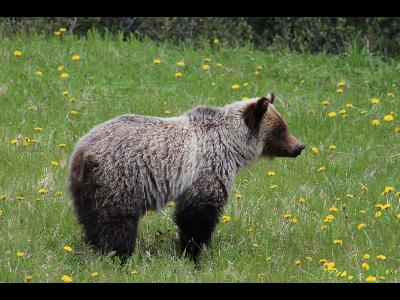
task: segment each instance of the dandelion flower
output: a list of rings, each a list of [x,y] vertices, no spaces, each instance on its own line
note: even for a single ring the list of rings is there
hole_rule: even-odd
[[[342,115],[346,114],[348,112],[344,109],[340,109],[342,110],[339,110],[339,114]]]
[[[290,214],[286,214],[282,216],[284,217],[282,218],[288,219],[292,218],[292,215]]]
[[[381,211],[377,211],[375,214],[375,218],[380,218],[382,214]]]
[[[35,127],[34,130],[37,131],[43,131],[44,129],[40,127]]]
[[[343,243],[343,241],[338,239],[337,239],[332,242],[336,245],[342,245]]]
[[[268,174],[266,175],[271,176],[276,176],[276,172],[274,171],[268,171]]]
[[[328,117],[332,118],[336,117],[336,112],[329,112],[328,115]]]
[[[58,30],[58,31],[62,32],[66,32],[67,29],[63,27]]]
[[[235,194],[235,198],[240,199],[242,196],[240,192],[236,192]]]
[[[130,274],[135,275],[139,273],[137,270],[134,270],[130,272],[132,273]]]
[[[225,214],[222,218],[223,223],[226,223],[231,221],[231,217],[226,215]]]
[[[360,230],[366,227],[366,224],[362,223],[361,223],[357,225],[357,229]]]
[[[364,185],[363,184],[361,188],[363,192],[368,192],[368,187]]]
[[[73,280],[72,276],[64,275],[61,277],[61,280],[68,283],[73,281]]]
[[[205,64],[204,64],[200,67],[204,70],[209,70],[209,65]]]
[[[65,72],[63,72],[62,74],[61,72],[60,78],[63,78],[64,79],[69,77],[69,74]]]
[[[301,81],[300,79],[300,84],[304,84],[305,82],[305,80],[303,78]]]
[[[381,123],[380,122],[378,119],[374,119],[374,121],[373,119],[371,123],[373,124],[371,125],[377,126]]]
[[[240,88],[240,85],[238,84],[234,84],[230,87],[235,90]]]
[[[311,262],[313,260],[310,256],[306,256],[305,259],[309,262]]]
[[[75,116],[79,113],[77,111],[73,110],[68,112],[70,113],[69,114],[72,116]]]
[[[59,162],[57,161],[52,161],[49,163],[53,166],[59,166]]]
[[[363,255],[364,260],[365,259],[369,259],[370,257],[371,256],[367,253]]]
[[[71,59],[74,61],[77,61],[81,59],[81,56],[77,55],[73,55]]]
[[[38,72],[37,70],[35,74],[38,76],[42,76],[44,74],[42,72],[38,70]]]
[[[340,88],[335,91],[338,93],[343,93],[344,90],[341,88]]]
[[[269,187],[272,189],[277,189],[278,187],[278,185],[276,184],[274,184]]]
[[[381,101],[377,98],[372,98],[371,101],[372,104],[377,104]]]
[[[384,190],[386,193],[391,192],[393,192],[395,188],[392,186],[386,186]]]
[[[23,54],[22,51],[17,50],[14,52],[14,56],[17,57],[23,56],[21,55]]]
[[[24,197],[20,196],[16,196],[16,200],[19,201],[21,201],[25,199]]]
[[[334,206],[333,206],[329,208],[329,211],[333,212],[337,212],[339,210]]]
[[[353,277],[354,276],[351,275],[347,276],[347,279],[351,281],[352,279],[353,281]]]
[[[40,188],[38,191],[39,194],[43,194],[48,193],[48,190],[44,188]]]
[[[264,273],[259,273],[257,276],[261,278],[263,278],[267,275]]]
[[[336,271],[337,269],[335,267],[335,263],[333,262],[326,262],[324,265],[325,269],[328,271]]]
[[[27,137],[26,136],[23,140],[23,146],[28,146],[30,144],[31,140]]]
[[[324,220],[325,223],[329,223],[334,222],[332,221],[336,218],[332,215],[329,215],[325,217]]]
[[[176,65],[180,67],[185,67],[185,62],[183,61],[178,61],[177,60]]]
[[[370,266],[369,268],[369,264],[364,262],[365,263],[362,263],[361,267],[366,270],[369,270]]]
[[[328,149],[331,150],[335,150],[336,149],[336,145],[332,145],[334,144],[330,145],[329,145]]]
[[[62,143],[57,146],[60,148],[65,148],[66,146],[66,144]]]
[[[160,64],[161,62],[161,60],[159,59],[154,59],[153,62],[155,64]]]
[[[368,276],[365,280],[365,282],[369,283],[373,283],[377,281],[377,278],[374,276]]]
[[[55,31],[54,34],[56,36],[60,36],[61,34],[61,32],[59,31]]]
[[[325,106],[326,106],[330,105],[330,101],[328,100],[324,100],[320,103]]]
[[[175,74],[175,78],[176,76],[178,78],[183,76],[182,72],[176,72]]]
[[[298,222],[297,218],[291,218],[290,221],[293,225],[294,224]]]
[[[56,193],[55,191],[55,196],[59,196],[58,197],[63,195],[63,192],[61,191],[57,191]]]
[[[388,92],[387,95],[389,97],[394,97],[394,93],[390,92]]]
[[[346,197],[349,198],[353,198],[355,197],[351,194],[346,194]]]
[[[16,254],[17,257],[21,257],[25,256],[25,253],[22,251],[18,251]]]
[[[224,66],[220,63],[218,63],[217,62],[216,67],[221,68]]]
[[[27,275],[23,277],[25,278],[24,279],[27,281],[31,281],[33,277],[32,275]]]
[[[319,149],[317,147],[313,146],[312,149],[311,149],[313,153],[318,153],[319,151]]]
[[[211,59],[209,58],[204,58],[203,61],[206,65],[207,64],[211,62]]]
[[[213,42],[215,45],[219,44],[219,39],[215,38],[213,41]]]
[[[296,266],[299,266],[301,264],[301,260],[297,259],[296,259],[294,263],[295,263]]]
[[[376,258],[380,260],[386,260],[386,256],[385,256],[381,254],[382,255],[378,255]]]
[[[93,272],[89,275],[91,275],[91,277],[96,277],[100,274],[97,272]]]
[[[12,139],[10,143],[14,145],[17,145],[18,141],[17,139]]]
[[[302,197],[300,197],[299,200],[300,203],[305,203],[305,199]]]
[[[348,108],[353,108],[353,104],[352,103],[348,103],[344,105]]]
[[[64,250],[68,252],[72,252],[72,247],[68,245],[67,245],[63,247]]]
[[[57,70],[60,71],[64,70],[64,66],[62,65],[61,65],[57,67]]]
[[[344,87],[346,85],[345,81],[341,80],[343,81],[339,81],[337,84],[337,87]]]
[[[316,170],[318,171],[316,172],[321,172],[327,169],[325,168],[327,167],[322,166]]]
[[[384,121],[389,122],[393,121],[394,117],[391,115],[388,115],[384,116],[383,120],[384,118]]]

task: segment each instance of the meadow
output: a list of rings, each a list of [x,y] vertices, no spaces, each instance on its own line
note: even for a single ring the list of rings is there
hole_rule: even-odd
[[[102,37],[95,33],[79,39],[66,32],[46,38],[41,36],[2,38],[0,45],[0,282],[322,282],[400,282],[400,262],[400,148],[399,95],[400,61],[376,56],[355,44],[349,45],[341,55],[291,53],[287,51],[275,52],[253,50],[251,45],[233,48],[216,39],[211,45],[205,42],[201,49],[129,39]],[[176,228],[172,220],[173,200],[161,213],[149,212],[140,222],[137,246],[134,254],[123,266],[113,255],[98,255],[85,243],[73,211],[67,189],[67,179],[69,157],[77,140],[95,125],[121,114],[129,113],[167,117],[179,115],[195,105],[222,105],[239,100],[265,95],[270,91],[276,92],[275,107],[281,113],[293,135],[308,146],[300,157],[258,161],[238,174],[224,213],[208,248],[203,252],[199,267],[179,255]]]

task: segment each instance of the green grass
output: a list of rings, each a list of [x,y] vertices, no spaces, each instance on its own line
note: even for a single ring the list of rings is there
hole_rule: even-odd
[[[0,94],[1,112],[0,135],[0,194],[4,199],[0,200],[0,282],[25,282],[24,276],[32,275],[32,282],[60,282],[63,275],[73,276],[73,282],[364,282],[368,276],[385,276],[377,282],[400,282],[398,270],[400,263],[399,228],[400,198],[394,194],[400,191],[400,134],[393,129],[399,126],[399,93],[400,63],[393,60],[387,61],[351,46],[342,56],[316,55],[253,51],[250,46],[241,48],[216,47],[197,50],[144,41],[100,38],[94,33],[86,39],[78,39],[68,34],[59,38],[26,37],[4,38],[0,45]],[[209,248],[203,252],[199,269],[178,254],[176,228],[172,220],[173,206],[158,213],[150,213],[141,220],[136,251],[126,264],[121,266],[112,256],[95,254],[85,243],[72,209],[66,186],[68,159],[77,140],[93,126],[121,114],[130,113],[160,116],[178,115],[196,105],[221,105],[244,98],[266,95],[270,90],[275,91],[277,98],[275,106],[285,119],[292,134],[308,146],[297,159],[278,158],[271,161],[261,160],[239,173],[224,213],[232,220],[218,225]],[[352,280],[328,271],[318,262],[322,259],[333,261],[337,269],[353,276]],[[391,207],[383,210],[380,218],[375,218],[376,203],[390,203]],[[57,68],[63,64],[70,77],[62,79]],[[345,80],[344,93],[337,93],[337,82]],[[282,216],[289,213],[298,220],[294,225]],[[201,68],[204,58],[211,58],[207,72]],[[25,137],[37,140],[37,144],[22,145]],[[386,186],[395,186],[395,191],[380,195]],[[333,223],[324,223],[324,217],[330,214],[335,216]],[[391,113],[395,116],[392,122],[383,121],[383,117]],[[335,119],[326,116],[331,110],[338,113]],[[367,261],[371,269],[365,271],[360,264]],[[260,75],[254,75],[257,65],[263,66]],[[186,67],[178,67],[175,62],[185,60]],[[371,98],[380,98],[380,104],[372,105]],[[371,125],[372,119],[380,119],[380,126]],[[75,53],[83,58],[78,61],[70,60]],[[346,118],[339,114],[339,109],[347,109]],[[324,99],[330,99],[330,106],[320,105]],[[23,56],[15,57],[14,50],[22,50]],[[334,245],[334,239],[342,239],[343,245]],[[184,74],[180,79],[174,76],[176,70]],[[242,86],[236,90],[230,88],[235,82]],[[387,258],[382,261],[375,257],[383,253]],[[267,176],[268,170],[274,170],[277,176]],[[359,223],[367,224],[361,231],[356,228]],[[72,246],[72,253],[63,249],[64,245]],[[316,154],[310,150],[313,145],[320,149]],[[327,167],[322,173],[316,172],[321,165]],[[371,259],[362,259],[365,252],[371,255]],[[152,62],[156,57],[162,61],[159,65]],[[38,194],[43,186],[49,193]],[[18,250],[24,252],[24,257],[17,257]],[[36,76],[36,70],[42,70],[43,76]],[[336,150],[328,150],[330,144],[336,145]],[[368,186],[368,192],[362,192],[362,185]],[[328,211],[331,206],[337,207],[337,212]],[[50,165],[51,160],[59,162],[58,166]],[[17,145],[10,144],[13,139],[19,140]],[[91,272],[99,272],[97,277],[91,277]],[[279,185],[276,190],[269,188],[273,184]],[[56,191],[64,192],[62,196],[55,196]],[[42,127],[44,131],[36,131],[34,127]],[[68,96],[61,95],[64,90],[69,92]],[[69,114],[74,110],[78,112],[76,116]],[[344,106],[352,102],[352,109]],[[66,148],[57,147],[65,142]],[[240,191],[241,198],[234,197]],[[298,202],[304,196],[305,203]]]

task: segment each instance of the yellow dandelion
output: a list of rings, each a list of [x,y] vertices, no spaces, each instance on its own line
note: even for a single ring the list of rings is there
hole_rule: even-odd
[[[338,93],[343,93],[344,90],[341,88],[340,88],[335,91]]]
[[[328,149],[331,150],[335,150],[336,149],[336,145],[332,144],[333,145],[329,145]]]
[[[72,247],[68,245],[67,245],[63,247],[64,250],[68,252],[72,252]]]
[[[333,212],[337,212],[339,210],[334,206],[333,206],[329,208],[329,211]]]
[[[337,87],[344,87],[346,85],[345,81],[341,80],[343,81],[339,81],[337,84]]]
[[[257,276],[261,278],[263,278],[267,275],[264,273],[259,273]]]
[[[62,32],[66,32],[67,29],[63,27],[58,30],[58,31]]]
[[[74,110],[70,111],[69,110],[69,115],[74,116],[78,115],[78,112]]]
[[[15,57],[19,57],[22,56],[23,53],[21,52],[23,51],[17,50],[15,52],[14,50],[14,55]]]
[[[389,122],[393,121],[394,119],[395,118],[391,115],[387,115],[383,117],[384,121]]]
[[[311,262],[313,260],[310,256],[306,256],[305,259],[309,262]]]
[[[353,198],[355,197],[351,194],[346,194],[346,197],[349,198]]]
[[[367,253],[363,255],[364,260],[365,259],[369,259],[370,257],[371,256]]]
[[[27,275],[23,277],[25,278],[24,279],[27,281],[31,281],[33,277],[32,275]]]
[[[136,270],[132,270],[134,271],[131,271],[132,276],[133,275],[137,275],[139,272]]]
[[[353,104],[352,103],[348,103],[344,105],[348,108],[353,108]]]
[[[19,201],[21,201],[25,199],[24,197],[20,196],[16,196],[16,200]]]
[[[386,193],[391,192],[393,192],[395,188],[392,186],[386,186],[384,190]]]
[[[39,194],[43,194],[48,193],[48,190],[44,188],[39,188],[38,192]]]
[[[381,211],[377,211],[375,214],[375,218],[380,218],[382,214],[382,212]]]
[[[282,218],[288,219],[292,218],[292,215],[290,214],[286,214],[282,216],[284,217]]]
[[[218,63],[217,62],[216,67],[221,68],[224,66],[220,63]]]
[[[361,188],[363,192],[368,192],[368,187],[364,185],[362,185]]]
[[[240,199],[242,196],[240,192],[236,192],[235,194],[235,198]]]
[[[34,130],[37,131],[43,131],[44,129],[40,127],[35,127]]]
[[[387,95],[389,97],[394,97],[395,96],[394,93],[390,92],[388,92]]]
[[[93,272],[89,275],[92,277],[96,277],[100,274],[97,272]]]
[[[57,67],[57,70],[60,71],[64,70],[65,67],[62,65],[61,65]]]
[[[81,56],[79,55],[73,55],[71,59],[74,61],[77,61],[81,59]]]
[[[376,257],[376,258],[380,260],[386,260],[386,256],[385,256],[381,254]]]
[[[73,281],[73,277],[68,275],[63,275],[61,278],[61,280],[68,283]]]
[[[301,260],[300,259],[296,259],[294,263],[297,267],[298,266],[301,264]]]
[[[305,80],[303,78],[301,81],[300,79],[300,84],[304,84],[305,82]]]
[[[300,204],[301,203],[305,203],[305,198],[301,197],[299,199]]]
[[[226,223],[231,221],[231,217],[227,215],[224,215],[222,218],[223,223]]]
[[[325,166],[321,166],[321,167],[317,169],[317,172],[321,172],[327,169],[326,168]]]
[[[328,117],[332,118],[336,117],[336,112],[329,112],[328,115]]]
[[[52,161],[49,163],[53,166],[59,166],[59,162],[57,161]]]
[[[240,85],[238,84],[234,84],[230,87],[235,90],[240,88]]]
[[[318,153],[319,151],[319,149],[317,147],[313,146],[312,149],[311,149],[313,153]]]
[[[377,98],[372,98],[371,101],[372,104],[377,104],[381,101]]]
[[[249,100],[249,97],[243,97],[242,100],[244,101]]]
[[[357,229],[360,230],[366,227],[366,224],[362,223],[361,223],[357,225]]]
[[[261,74],[261,72],[260,71],[256,71],[253,73],[257,76]]]
[[[65,148],[66,146],[66,144],[62,143],[57,145],[59,146],[57,147],[61,148]]]
[[[206,65],[207,64],[211,62],[211,59],[209,58],[204,58],[203,61]]]
[[[18,140],[16,139],[12,139],[10,143],[13,145],[17,145],[18,144]]]
[[[63,192],[61,191],[57,191],[56,193],[55,191],[55,196],[59,196],[58,197],[63,195]]]
[[[276,184],[274,184],[269,187],[272,189],[277,189],[278,187],[278,185]]]
[[[366,270],[369,270],[370,266],[369,268],[369,264],[364,262],[365,263],[362,263],[361,267]]]
[[[59,31],[55,31],[54,34],[56,36],[60,36],[61,34],[61,32]]]
[[[166,110],[165,109],[164,114],[171,114],[172,112],[168,110]]]
[[[182,72],[176,72],[174,76],[178,78],[183,76]]]
[[[159,59],[153,59],[153,63],[156,64],[160,64],[161,62],[161,60]]]
[[[17,257],[21,257],[25,256],[25,253],[22,251],[18,251],[16,254]]]
[[[210,67],[208,66],[210,65],[204,64],[200,67],[204,70],[209,70]]]
[[[341,115],[347,114],[346,113],[348,112],[344,109],[342,109],[337,112]]]
[[[378,119],[375,119],[371,121],[372,125],[377,126],[381,123],[380,122]]]
[[[333,262],[327,262],[323,264],[325,265],[324,266],[327,271],[336,271],[337,269],[335,267],[335,263]]]
[[[351,279],[352,281],[354,277],[352,275],[348,275],[350,276],[347,276],[347,279],[351,281]]]
[[[368,276],[365,280],[365,282],[369,283],[373,283],[377,281],[377,278],[374,276]]]
[[[276,176],[276,172],[274,171],[268,171],[268,174],[266,175],[271,176]]]
[[[322,265],[323,265],[328,262],[327,261],[326,259],[322,259],[318,261],[320,262],[319,263]]]
[[[215,38],[213,41],[213,42],[215,45],[219,44],[219,39]]]
[[[328,100],[324,100],[320,103],[325,106],[331,105],[329,104],[332,103]]]
[[[334,221],[333,220],[336,218],[332,215],[328,215],[324,218],[324,222],[326,223],[330,223]]]
[[[256,243],[255,243],[251,246],[256,249],[260,246]]]
[[[35,74],[38,76],[42,76],[44,74],[42,72],[38,70],[38,72],[37,70]]]
[[[343,241],[338,239],[336,239],[332,242],[336,245],[342,245],[343,243]]]
[[[60,78],[63,78],[64,79],[69,77],[69,74],[65,72],[63,72],[62,74],[61,72]]]
[[[23,140],[23,146],[28,146],[30,144],[31,140],[27,137],[26,136]]]

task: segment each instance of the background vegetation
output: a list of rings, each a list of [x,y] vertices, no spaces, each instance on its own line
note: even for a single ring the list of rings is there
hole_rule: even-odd
[[[197,46],[202,45],[204,40],[211,42],[217,37],[221,42],[232,45],[243,44],[250,42],[254,43],[256,47],[263,49],[284,49],[313,52],[326,51],[333,53],[343,52],[346,45],[354,40],[371,51],[386,56],[400,56],[400,19],[396,17],[118,17],[72,17],[6,18],[2,17],[0,21],[0,32],[4,35],[11,35],[19,32],[52,35],[55,28],[65,27],[76,35],[86,35],[89,30],[94,28],[103,33],[107,32],[113,34],[120,32],[126,37],[131,34],[141,38],[146,36],[156,41],[166,41],[176,43],[193,44]]]

